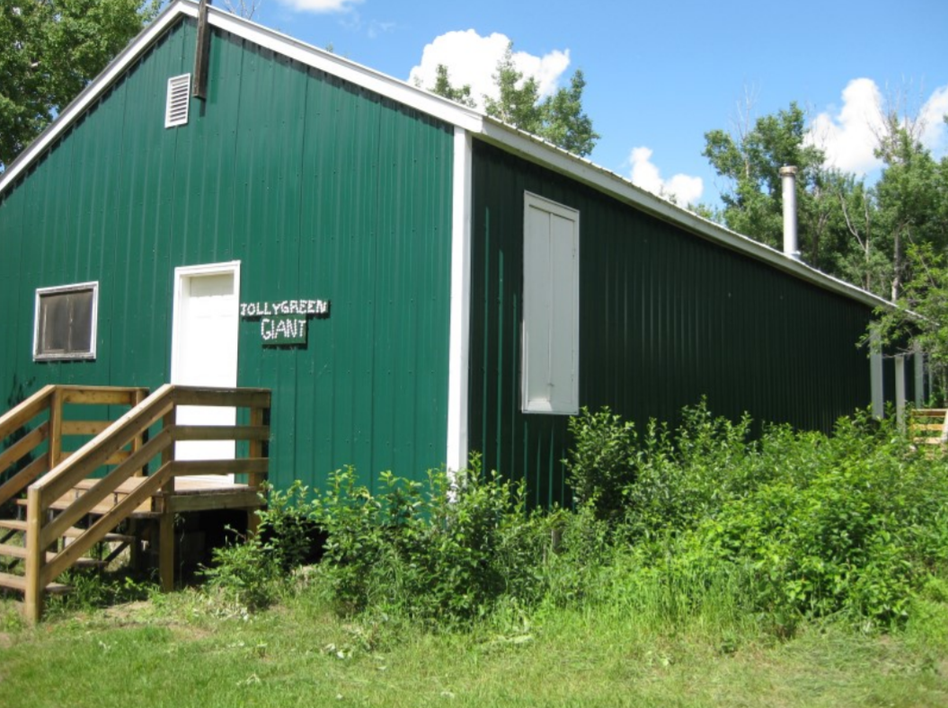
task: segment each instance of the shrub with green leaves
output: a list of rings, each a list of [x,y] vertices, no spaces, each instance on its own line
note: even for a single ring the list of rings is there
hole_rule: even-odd
[[[945,571],[944,510],[948,504],[948,468],[943,457],[933,457],[915,451],[891,423],[880,426],[864,417],[840,420],[832,437],[800,432],[784,470],[742,497],[734,499],[696,529],[696,538],[714,559],[750,566],[761,581],[760,608],[793,611],[809,616],[825,616],[839,613],[886,622],[905,619],[912,593],[935,571]],[[761,441],[762,454],[768,451],[770,436]]]
[[[486,615],[503,596],[526,602],[535,601],[540,591],[538,581],[543,554],[550,542],[544,516],[525,513],[523,485],[500,479],[496,473],[484,475],[475,462],[470,469],[449,477],[445,472],[431,472],[425,485],[385,473],[380,476],[381,490],[376,495],[357,483],[352,468],[336,471],[327,490],[315,501],[314,516],[328,535],[326,554],[318,572],[329,584],[333,598],[342,612],[356,612],[371,609],[402,613],[417,619],[446,622],[463,621]]]
[[[281,588],[280,579],[303,562],[313,542],[312,506],[307,499],[309,489],[297,479],[285,493],[268,486],[265,491],[267,505],[258,512],[257,532],[225,546],[213,550],[213,564],[202,572],[211,586],[230,594],[249,609],[258,609],[268,606],[275,600]]]
[[[606,407],[595,413],[583,406],[579,416],[571,417],[568,423],[568,430],[573,439],[573,444],[564,463],[567,469],[576,504],[593,510],[598,519],[615,518],[625,506],[624,492],[635,478],[635,454],[637,446],[637,435],[633,422],[625,421]]]
[[[916,451],[891,421],[881,423],[864,414],[839,420],[833,435],[795,431],[787,426],[766,426],[760,439],[749,440],[750,419],[746,416],[736,423],[712,415],[704,403],[685,410],[678,430],[652,421],[642,436],[628,435],[629,425],[606,409],[597,415],[585,411],[572,422],[578,450],[570,458],[571,481],[585,488],[577,497],[579,509],[608,520],[613,534],[635,548],[625,570],[667,589],[679,588],[675,607],[697,607],[701,594],[721,585],[722,576],[737,579],[741,597],[757,611],[769,614],[779,626],[790,627],[801,617],[846,616],[885,624],[905,619],[914,591],[948,568],[948,467],[945,456]],[[591,440],[621,440],[613,449],[607,443],[600,458],[592,454]],[[616,482],[617,459],[623,461],[622,483]],[[644,587],[640,581],[629,581],[628,587]]]
[[[305,559],[314,527],[327,533],[322,562],[308,575],[309,591],[325,593],[341,613],[396,616],[432,624],[458,624],[497,614],[570,606],[637,614],[674,624],[690,617],[721,618],[736,624],[745,616],[760,617],[779,634],[789,633],[803,617],[836,617],[883,626],[902,622],[916,605],[914,594],[948,576],[948,456],[915,450],[894,424],[862,415],[840,420],[832,436],[766,425],[758,438],[751,440],[748,416],[736,422],[713,416],[704,403],[685,410],[679,428],[651,422],[641,434],[611,411],[584,412],[570,424],[577,442],[567,462],[576,491],[577,509],[526,512],[523,485],[483,472],[475,458],[470,469],[454,475],[433,471],[424,484],[382,473],[373,493],[347,467],[332,475],[326,488],[311,495],[298,483],[285,493],[271,492],[268,509],[261,513],[261,533],[243,546],[219,550],[211,581],[236,592],[248,606],[266,606],[285,585],[282,580]]]

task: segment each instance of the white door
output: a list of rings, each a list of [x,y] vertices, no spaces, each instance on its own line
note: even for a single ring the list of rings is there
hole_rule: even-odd
[[[171,382],[178,384],[212,387],[235,387],[237,383],[238,328],[239,320],[239,262],[177,268],[175,272],[175,294],[172,351]],[[231,441],[188,442],[176,443],[176,459],[189,460],[230,459],[235,458],[235,443]],[[177,423],[184,425],[233,425],[236,420],[235,408],[190,406],[180,406],[177,415]],[[216,481],[233,482],[233,475],[211,477]]]

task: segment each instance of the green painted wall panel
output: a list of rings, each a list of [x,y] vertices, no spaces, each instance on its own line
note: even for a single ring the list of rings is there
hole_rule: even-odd
[[[31,391],[46,383],[75,382],[156,386],[169,380],[174,267],[235,260],[241,261],[241,302],[303,298],[331,300],[331,317],[310,322],[307,346],[262,347],[258,320],[240,322],[238,384],[273,388],[272,481],[285,487],[297,476],[310,484],[322,482],[329,471],[353,463],[369,484],[383,468],[416,478],[444,462],[446,441],[453,131],[447,126],[217,30],[211,46],[209,93],[206,103],[192,99],[189,125],[165,130],[163,122],[167,78],[192,70],[195,33],[193,22],[182,22],[161,39],[37,165],[21,183],[0,197],[0,239],[23,254],[0,263],[0,297],[12,304],[0,318],[4,332],[14,333],[0,345],[0,375],[7,390],[27,379]],[[95,362],[33,363],[31,355],[34,288],[85,280],[100,281],[98,356]]]
[[[747,411],[758,420],[788,422],[800,427],[828,430],[837,417],[870,403],[869,363],[865,352],[855,346],[871,319],[869,309],[688,233],[586,187],[477,141],[474,150],[472,344],[470,391],[471,448],[483,452],[485,465],[508,475],[527,478],[533,503],[569,502],[561,463],[568,446],[565,416],[525,415],[520,412],[520,344],[522,276],[523,191],[530,191],[580,210],[580,403],[593,409],[607,405],[643,426],[650,418],[676,421],[682,406],[696,403],[705,395],[713,412],[735,418]]]

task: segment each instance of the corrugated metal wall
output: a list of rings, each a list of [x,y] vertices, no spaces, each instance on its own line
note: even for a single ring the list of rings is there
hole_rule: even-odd
[[[594,410],[605,405],[642,425],[651,418],[676,421],[682,407],[706,397],[713,412],[735,418],[747,411],[758,420],[786,422],[805,428],[828,430],[836,418],[871,403],[868,355],[855,345],[866,330],[870,314],[868,308],[791,277],[761,263],[687,233],[574,182],[480,142],[475,142],[474,162],[473,283],[470,408],[472,449],[483,452],[485,466],[512,476],[526,475],[534,504],[568,501],[562,463],[568,445],[565,416],[524,415],[520,411],[520,344],[522,276],[523,191],[527,190],[580,210],[580,403]]]
[[[193,99],[189,125],[175,129],[163,128],[166,79],[193,69],[194,22],[179,23],[0,203],[0,296],[4,305],[0,320],[0,382],[4,399],[15,381],[27,381],[30,392],[47,382],[156,385],[169,380],[173,271],[176,266],[241,260],[241,302],[315,297],[332,301],[331,318],[311,322],[307,348],[263,348],[257,321],[240,324],[239,385],[273,388],[273,481],[284,487],[295,475],[312,484],[342,464],[355,464],[366,481],[385,468],[416,478],[445,460],[453,133],[448,126],[235,38],[215,31],[210,57],[209,96],[205,106]],[[36,287],[100,280],[98,355],[96,362],[36,365],[31,358],[34,291]]]

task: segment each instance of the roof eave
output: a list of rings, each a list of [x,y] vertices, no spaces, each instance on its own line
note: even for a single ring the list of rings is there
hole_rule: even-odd
[[[575,179],[663,220],[672,222],[698,236],[747,255],[794,276],[872,307],[895,307],[892,303],[786,256],[781,252],[721,226],[633,185],[630,181],[586,159],[575,156],[536,137],[427,91],[211,6],[208,17],[212,25],[313,68],[321,70],[439,119],[524,158]],[[104,93],[121,77],[130,65],[182,17],[198,17],[198,5],[191,0],[175,0],[96,77],[0,176],[0,196]]]
[[[826,274],[767,245],[735,232],[634,185],[620,176],[590,161],[558,148],[539,138],[491,118],[485,117],[480,137],[492,144],[517,154],[523,158],[559,173],[570,176],[595,189],[656,217],[675,224],[696,235],[764,262],[784,272],[872,307],[895,307],[893,303],[849,283]]]

